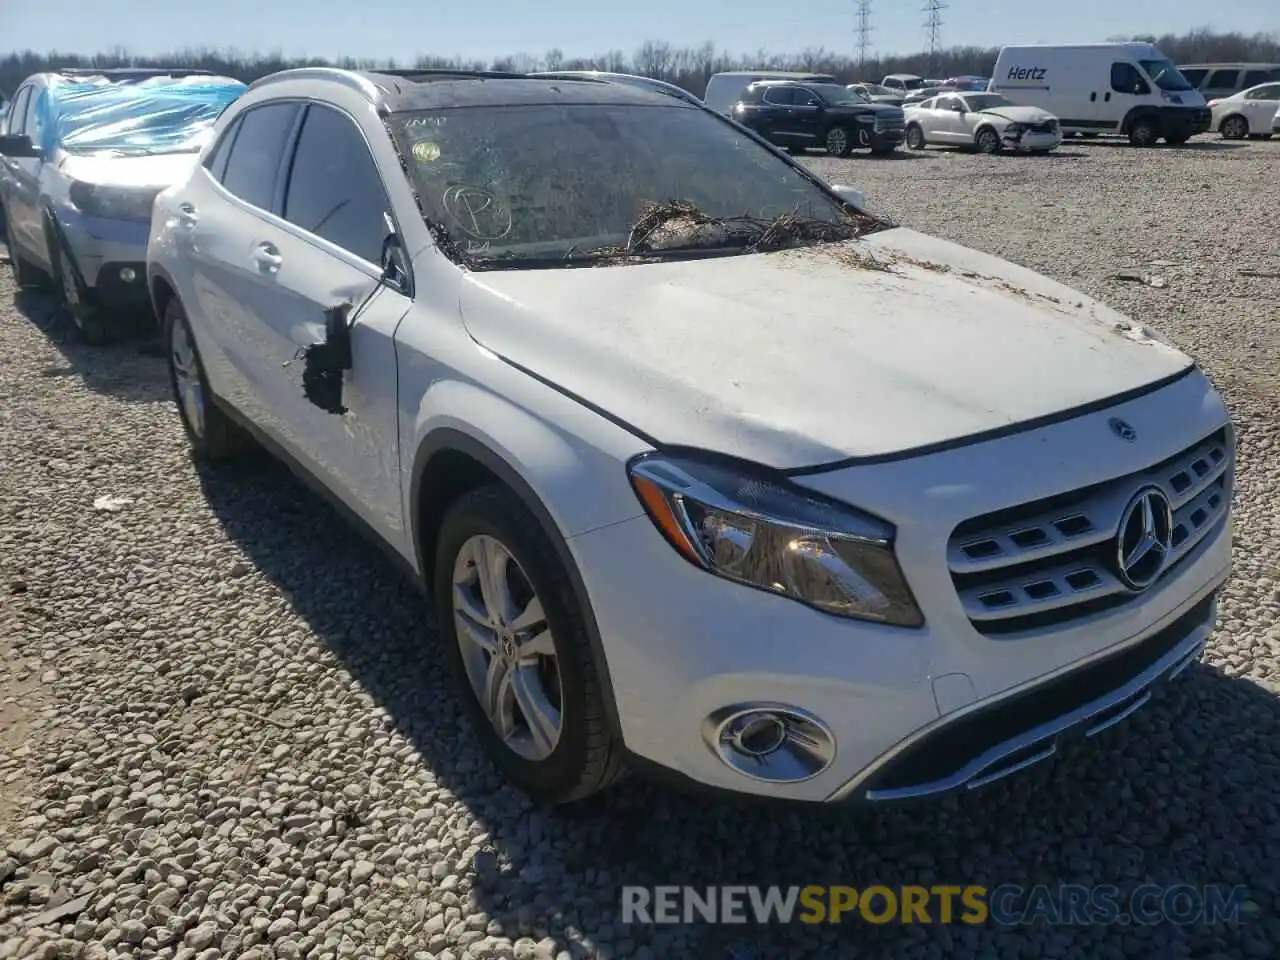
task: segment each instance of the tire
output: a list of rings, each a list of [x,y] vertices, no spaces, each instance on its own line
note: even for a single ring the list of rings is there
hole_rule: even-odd
[[[181,303],[175,296],[166,305],[163,321],[169,378],[172,394],[191,447],[193,458],[198,462],[215,462],[231,460],[251,452],[256,446],[252,438],[214,403],[197,347]],[[188,393],[192,388],[199,393]]]
[[[1224,119],[1220,125],[1219,130],[1224,139],[1245,139],[1249,134],[1249,125],[1247,119],[1240,115],[1233,115]]]
[[[1159,139],[1159,131],[1154,121],[1146,118],[1139,118],[1130,125],[1128,132],[1128,136],[1130,144],[1137,147],[1153,147]]]
[[[446,662],[460,688],[461,700],[489,754],[511,782],[539,801],[560,804],[581,800],[607,787],[623,773],[621,744],[611,735],[583,614],[555,547],[516,495],[504,486],[491,485],[465,493],[445,513],[438,539],[432,587]],[[484,565],[496,558],[502,563],[508,610],[526,610],[539,601],[544,617],[528,632],[493,629],[479,586],[476,560]],[[502,665],[508,682],[513,674],[505,665],[520,662],[519,685],[502,683],[494,722],[480,699],[495,661]],[[539,704],[545,736],[534,736],[523,711],[516,715],[517,703]],[[521,656],[540,637],[545,647]],[[459,630],[460,620],[473,624],[470,630]],[[508,730],[507,738],[499,734],[499,722]],[[549,734],[557,721],[554,739]]]
[[[827,132],[824,143],[826,151],[829,155],[837,157],[847,157],[851,152],[853,141],[848,129],[842,126],[833,126]]]
[[[911,124],[906,128],[905,141],[908,149],[917,151],[924,150],[927,144],[922,128],[917,124]]]
[[[991,127],[985,126],[978,129],[975,134],[975,145],[978,151],[985,154],[994,154],[1001,151],[1002,147],[1000,135]]]

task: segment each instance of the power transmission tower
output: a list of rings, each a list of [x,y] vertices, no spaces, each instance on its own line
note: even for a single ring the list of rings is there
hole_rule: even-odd
[[[940,49],[942,20],[942,12],[948,5],[940,0],[928,0],[924,9],[927,15],[925,26],[928,36],[928,46],[930,58],[930,73],[935,74],[939,71],[938,54]]]
[[[856,33],[860,67],[865,67],[871,47],[871,34],[872,30],[870,21],[871,9],[871,0],[856,0],[857,14],[857,20]]]

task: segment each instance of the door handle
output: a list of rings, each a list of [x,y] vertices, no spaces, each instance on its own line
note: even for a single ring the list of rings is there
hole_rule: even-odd
[[[181,226],[188,229],[192,229],[198,225],[198,216],[194,207],[192,204],[184,202],[179,205],[177,216],[178,221]]]
[[[264,271],[275,271],[282,265],[283,259],[278,250],[273,244],[264,242],[257,245],[254,249],[252,256],[255,263]]]
[[[1111,98],[1111,93],[1107,92],[1104,97],[1104,101],[1109,102],[1110,102]]]
[[[1092,102],[1096,102],[1097,98],[1097,96],[1096,92],[1092,92],[1090,96],[1090,101]]]

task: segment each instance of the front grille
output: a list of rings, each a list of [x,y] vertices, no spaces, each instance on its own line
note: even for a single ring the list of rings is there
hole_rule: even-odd
[[[1066,623],[1127,604],[1137,596],[1119,577],[1116,540],[1123,511],[1139,488],[1151,485],[1161,487],[1173,507],[1172,550],[1159,580],[1148,589],[1158,589],[1225,520],[1233,491],[1234,435],[1227,426],[1175,456],[1142,472],[968,520],[959,525],[948,540],[948,559],[952,580],[969,621],[983,635],[1007,637],[1025,631]]]
[[[1058,128],[1058,124],[1056,120],[1051,120],[1046,122],[1031,124],[1027,127],[1028,132],[1039,133],[1054,133]]]
[[[902,131],[905,127],[905,121],[903,116],[892,116],[890,117],[878,116],[875,122],[875,130],[882,133],[887,132]]]

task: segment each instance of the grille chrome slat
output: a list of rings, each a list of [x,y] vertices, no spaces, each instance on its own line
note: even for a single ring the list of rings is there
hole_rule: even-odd
[[[1200,546],[1219,527],[1230,507],[1235,440],[1227,427],[1158,465],[1114,480],[970,520],[957,527],[947,545],[948,563],[962,608],[979,633],[1013,635],[1032,626],[1030,618],[1061,624],[1124,603],[1137,594],[1118,576],[1116,544],[1121,519],[1133,496],[1144,486],[1158,486],[1169,499],[1172,510],[1172,540],[1161,580]]]

